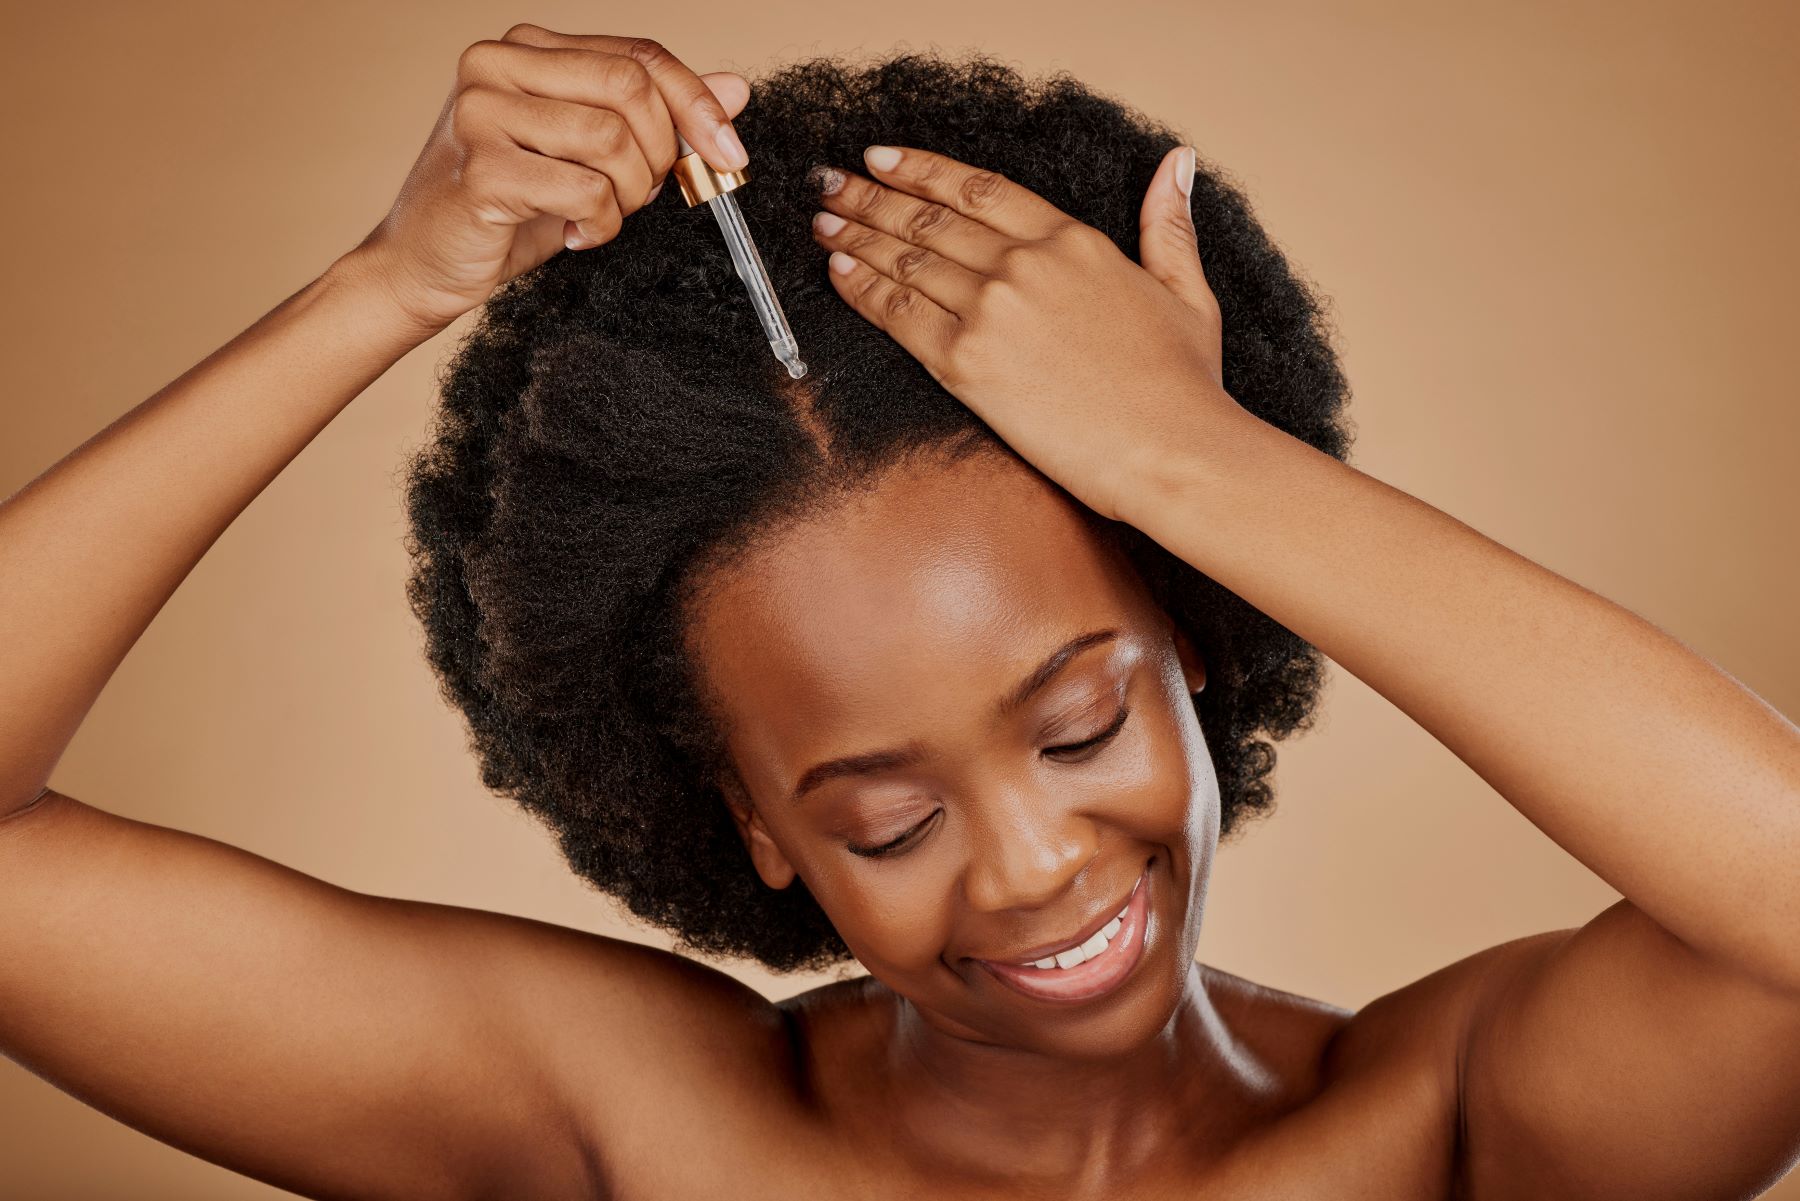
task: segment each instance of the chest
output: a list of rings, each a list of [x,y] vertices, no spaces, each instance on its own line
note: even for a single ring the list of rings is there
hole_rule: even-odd
[[[875,1201],[951,1197],[973,1201],[1201,1201],[1449,1201],[1453,1196],[1454,1118],[1428,1090],[1409,1088],[1403,1077],[1345,1081],[1258,1125],[1223,1148],[1209,1142],[1198,1114],[1191,1140],[1177,1139],[1129,1172],[1099,1165],[1087,1178],[1037,1179],[938,1163],[882,1126],[882,1115],[842,1104],[820,1109],[817,1097],[773,1098],[760,1114],[693,1112],[663,1125],[655,1146],[638,1146],[614,1180],[619,1201],[727,1196],[744,1201],[787,1201],[796,1196],[855,1197]]]

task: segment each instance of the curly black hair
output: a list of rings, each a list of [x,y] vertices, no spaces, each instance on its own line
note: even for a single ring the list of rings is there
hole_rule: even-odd
[[[899,345],[836,295],[808,226],[817,198],[806,178],[814,164],[856,165],[873,142],[927,148],[1002,174],[1107,235],[1136,262],[1140,202],[1163,155],[1188,139],[1061,72],[1031,80],[989,55],[907,51],[868,61],[816,56],[753,79],[748,105],[733,123],[752,154],[751,181],[735,193],[811,370],[794,386],[771,353],[715,222],[669,187],[600,249],[557,255],[495,292],[440,374],[441,405],[427,440],[404,467],[413,571],[406,588],[444,697],[464,713],[484,784],[547,824],[575,872],[696,953],[751,957],[777,972],[827,967],[851,955],[803,881],[771,890],[757,876],[723,799],[732,771],[685,638],[696,583],[758,535],[912,455],[1008,448]],[[1348,394],[1318,298],[1264,233],[1242,191],[1202,157],[1191,192],[1201,257],[1223,315],[1223,384],[1255,416],[1342,460],[1352,438],[1342,413]],[[1272,740],[1310,727],[1322,684],[1322,657],[1308,643],[1128,526],[1094,517],[1126,551],[1155,597],[1195,642],[1209,674],[1195,705],[1220,784],[1224,833],[1271,804]]]

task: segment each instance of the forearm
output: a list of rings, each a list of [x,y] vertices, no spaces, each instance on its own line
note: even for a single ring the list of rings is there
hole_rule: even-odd
[[[1715,665],[1630,612],[1509,550],[1442,512],[1247,415],[1170,468],[1127,518],[1169,550],[1304,638],[1415,719],[1545,832],[1655,920],[1697,950],[1789,988],[1800,982],[1800,730]]]
[[[378,281],[347,256],[214,353],[91,438],[0,506],[0,809],[15,810],[36,795],[110,676],[161,607],[224,529],[336,414],[424,336],[400,319]]]

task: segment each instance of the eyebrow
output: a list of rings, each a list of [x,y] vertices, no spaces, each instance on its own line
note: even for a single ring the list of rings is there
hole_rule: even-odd
[[[808,793],[829,781],[844,777],[875,774],[917,764],[926,757],[925,748],[916,742],[900,747],[834,758],[811,767],[802,775],[792,793],[791,800],[797,804]],[[1051,681],[1075,657],[1090,647],[1114,640],[1121,633],[1115,627],[1081,634],[1058,647],[999,701],[994,710],[996,716],[1002,717],[1015,711]]]

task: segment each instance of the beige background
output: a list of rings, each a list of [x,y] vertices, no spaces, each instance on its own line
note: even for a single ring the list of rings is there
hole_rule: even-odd
[[[1793,447],[1800,444],[1792,353],[1800,259],[1800,97],[1792,80],[1800,23],[1787,5],[1653,5],[1106,2],[920,0],[838,13],[811,0],[661,8],[560,3],[12,5],[0,60],[5,349],[0,493],[9,493],[309,280],[379,220],[432,124],[462,47],[525,18],[558,30],[658,36],[695,69],[755,73],[805,53],[902,48],[987,49],[1032,73],[1060,67],[1172,123],[1244,182],[1273,236],[1334,301],[1360,437],[1352,462],[1669,629],[1790,715],[1800,713]],[[397,465],[424,432],[443,336],[409,356],[339,418],[223,536],[126,659],[53,777],[57,788],[120,814],[207,834],[361,891],[491,908],[668,945],[574,881],[538,829],[481,788],[456,715],[439,702],[405,603]],[[1587,920],[1614,897],[1406,716],[1335,666],[1321,728],[1281,752],[1278,813],[1220,857],[1200,955],[1259,981],[1354,1006],[1498,940]],[[247,1198],[285,1195],[149,1140],[0,1059],[0,1193],[9,1198]],[[820,982],[740,973],[774,998]],[[1800,1199],[1800,1178],[1770,1195]]]

